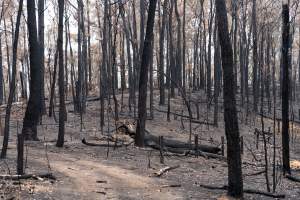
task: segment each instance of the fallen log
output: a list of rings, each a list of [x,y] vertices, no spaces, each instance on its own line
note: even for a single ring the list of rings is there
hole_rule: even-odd
[[[32,174],[16,175],[0,175],[0,180],[15,180],[26,179],[35,178],[33,179],[45,178],[49,179],[56,180],[56,177],[51,173],[47,173],[43,174]]]
[[[287,174],[286,176],[285,174],[285,178],[289,179],[290,180],[295,182],[299,182],[300,184],[300,178]]]
[[[243,175],[244,177],[251,176],[255,176],[265,173],[265,170],[263,170],[261,171],[249,174],[245,174]]]
[[[270,197],[275,198],[285,198],[285,194],[278,194],[267,192],[262,191],[258,190],[250,189],[244,189],[243,192],[245,193],[252,194],[256,194]],[[202,184],[199,186],[207,189],[216,190],[228,190],[228,186],[226,185],[222,186],[218,186],[204,185]]]
[[[108,145],[109,144],[103,144],[95,143],[87,142],[85,138],[83,138],[82,141],[82,143],[88,146],[94,146],[105,147],[109,147],[107,146],[112,147],[121,147],[124,145],[120,144],[116,144],[114,143],[116,142],[109,140],[113,143]]]
[[[180,167],[179,165],[174,165],[176,166],[168,166],[161,169],[157,172],[154,173],[155,178],[156,177],[159,177],[163,175],[165,173],[169,171]]]
[[[194,144],[191,144],[175,140],[169,139],[164,139],[164,146],[166,147],[184,149],[191,150],[195,150],[196,148]],[[198,150],[204,152],[216,154],[220,152],[221,150],[219,147],[206,145],[198,145]],[[159,143],[159,137],[155,136],[151,134],[147,131],[145,135],[145,145],[150,146],[154,144],[158,145]]]
[[[214,124],[210,122],[201,121],[196,119],[196,118],[193,117],[191,120],[191,123],[200,124],[209,125],[213,126]],[[190,117],[190,116],[174,112],[170,111],[172,112],[169,113],[179,117],[186,118],[188,121]],[[156,111],[164,113],[167,113],[167,111],[156,109],[155,109]]]
[[[211,158],[216,159],[223,161],[227,161],[227,158],[221,155],[207,152],[202,152],[204,151],[199,150],[199,146],[198,149],[198,151],[194,150],[190,150],[182,148],[178,148],[166,147],[164,146],[163,150],[166,152],[168,152],[176,154],[180,154],[185,156],[190,155],[197,156],[201,156],[207,159]],[[145,145],[147,146],[157,150],[160,150],[160,146],[154,143],[149,143]]]
[[[201,121],[200,120],[192,119],[191,122],[192,123],[204,125],[207,125],[214,126],[215,124],[211,122]],[[185,119],[185,121],[188,121],[190,119]]]
[[[181,184],[172,184],[168,185],[162,185],[161,188],[174,187],[181,187]]]
[[[226,160],[226,158],[218,154],[221,150],[220,148],[216,146],[202,145],[197,145],[197,150],[199,151],[196,151],[196,146],[193,144],[183,142],[175,140],[169,139],[164,139],[163,144],[164,147],[163,150],[168,152],[187,155],[198,155],[202,156],[206,158],[213,158],[221,160]],[[146,133],[144,138],[144,142],[145,146],[146,146],[159,150],[161,149],[159,144],[159,137],[151,134],[150,133],[149,131],[145,130]],[[125,125],[127,124],[123,124],[117,128],[118,132],[129,136],[134,139],[135,135],[135,128],[131,126]]]

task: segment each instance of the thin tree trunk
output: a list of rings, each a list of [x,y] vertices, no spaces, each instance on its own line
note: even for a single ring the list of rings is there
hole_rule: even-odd
[[[283,167],[283,171],[284,175],[286,173],[290,174],[291,173],[290,169],[289,142],[289,92],[290,88],[289,87],[290,83],[289,74],[289,66],[290,68],[289,58],[289,9],[287,4],[284,4],[282,8],[283,25],[282,42],[282,97],[282,151]]]
[[[258,66],[257,59],[257,37],[256,12],[256,0],[253,0],[252,16],[253,30],[252,36],[253,44],[253,80],[252,84],[253,90],[253,99],[254,111],[257,112],[258,110],[258,106],[257,108],[258,102],[258,88],[257,71],[257,64]]]
[[[88,42],[87,40],[88,44],[88,69],[89,79],[88,81],[89,83],[87,87],[87,91],[91,90],[92,88],[92,63],[91,46],[91,36],[90,25],[91,27],[90,22],[90,9],[89,4],[90,6],[89,2],[91,1],[87,0],[87,21],[88,25],[87,23],[88,33]]]
[[[160,105],[164,105],[165,103],[165,90],[164,71],[164,43],[166,26],[167,14],[167,10],[168,0],[164,0],[163,7],[163,13],[161,29],[160,33],[159,48],[159,79],[160,99],[159,103]]]
[[[107,1],[105,1],[104,6],[104,16],[103,27],[103,31],[102,54],[102,65],[100,68],[100,121],[101,133],[103,133],[104,121],[104,106],[105,88],[106,84],[105,83],[105,77],[107,77],[105,71],[106,73],[107,61],[107,22],[108,10],[108,6],[109,6]]]
[[[55,88],[56,83],[57,69],[58,52],[58,40],[56,43],[57,45],[55,46],[57,46],[55,51],[54,60],[54,65],[53,74],[50,93],[49,110],[48,114],[50,118],[51,116],[52,118],[52,116],[54,109],[54,104]]]
[[[64,58],[64,63],[65,69],[64,67],[65,73],[65,100],[69,99],[68,98],[68,94],[69,86],[68,88],[69,81],[68,64],[68,36],[69,38],[67,29],[68,23],[69,18],[68,18],[66,14],[65,19],[65,41]],[[67,15],[67,6],[65,3],[65,12]],[[66,115],[65,117],[67,117]]]
[[[170,2],[171,6],[169,12],[169,25],[168,29],[169,29],[169,48],[170,70],[170,79],[175,80],[176,80],[175,76],[176,72],[175,65],[174,51],[173,36],[173,31],[172,27],[173,23],[172,22],[174,6],[174,0],[171,0]],[[169,86],[171,89],[171,97],[174,98],[175,96],[175,86],[173,82],[169,81]]]
[[[7,153],[8,142],[9,138],[10,124],[9,126],[10,121],[11,109],[14,96],[16,87],[16,74],[17,58],[18,44],[19,34],[19,30],[23,5],[23,0],[20,0],[19,3],[16,25],[14,36],[13,47],[13,51],[12,70],[12,79],[11,79],[9,95],[6,109],[5,122],[4,133],[3,144],[0,158],[5,158]]]
[[[183,0],[183,25],[182,29],[183,39],[182,56],[182,73],[183,73],[182,75],[183,79],[182,78],[183,85],[182,83],[183,88],[183,92],[186,93],[186,32],[185,28],[186,18],[186,0]]]
[[[214,45],[215,49],[214,54],[214,122],[215,126],[218,126],[218,119],[219,109],[218,102],[220,86],[220,72],[221,68],[220,51],[219,40],[217,32],[217,25],[215,20],[214,40]]]
[[[0,105],[4,104],[3,103],[3,82],[4,84],[3,77],[3,72],[2,57],[2,48],[0,48]],[[0,47],[2,47],[2,40],[1,36],[2,38],[2,33],[0,33]]]
[[[178,9],[178,5],[177,0],[174,0],[175,13],[177,22],[177,39],[176,56],[176,73],[175,77],[176,83],[178,86],[182,87],[182,49],[181,32],[182,34],[181,25],[181,21]],[[179,91],[179,88],[178,89]]]
[[[58,0],[59,17],[58,32],[58,44],[59,64],[59,128],[58,137],[56,145],[58,147],[63,147],[64,143],[65,125],[65,93],[64,88],[65,90],[64,79],[64,65],[63,44],[63,26],[64,4],[64,0]]]

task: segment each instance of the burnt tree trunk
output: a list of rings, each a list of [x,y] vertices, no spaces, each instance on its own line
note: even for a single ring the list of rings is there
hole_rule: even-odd
[[[214,125],[217,126],[218,126],[218,120],[219,110],[218,101],[220,90],[220,81],[221,75],[220,77],[221,66],[220,53],[220,49],[219,38],[217,32],[217,27],[215,24],[214,37],[214,45],[215,49],[214,54]],[[215,21],[216,23],[216,20]]]
[[[160,98],[159,104],[162,105],[166,104],[165,103],[165,90],[164,71],[164,43],[166,26],[167,14],[167,10],[168,0],[164,0],[163,7],[163,14],[161,28],[159,42],[159,80]]]
[[[153,30],[155,17],[156,1],[158,0],[150,0],[147,23],[146,34],[144,43],[143,47],[143,51],[140,70],[139,92],[138,111],[137,132],[136,130],[135,144],[138,146],[144,146],[144,142],[145,128],[147,113],[146,105],[147,97],[147,89],[148,75],[148,71],[150,63],[151,56],[150,56],[152,51],[151,48],[153,48],[152,43],[154,37],[153,34]]]
[[[257,65],[258,65],[257,61],[258,57],[257,52],[257,33],[256,16],[256,0],[253,0],[252,15],[252,21],[253,31],[252,35],[253,45],[253,80],[252,84],[253,90],[253,99],[254,111],[257,112],[258,110],[258,106],[257,108],[258,102],[258,88],[257,71]]]
[[[41,102],[41,115],[46,114],[45,96],[44,83],[44,73],[45,69],[44,64],[44,15],[45,9],[44,11],[45,0],[38,0],[38,41],[40,46],[41,62]]]
[[[9,133],[10,125],[9,127],[10,119],[11,109],[14,96],[16,87],[16,74],[17,58],[18,42],[19,34],[19,30],[23,5],[23,0],[20,0],[19,5],[17,17],[16,26],[14,36],[13,47],[13,51],[12,70],[12,75],[8,100],[6,109],[5,122],[4,132],[3,145],[0,158],[5,158],[6,156],[8,144],[9,137]]]
[[[4,104],[3,103],[3,72],[2,57],[2,48],[0,48],[0,105]],[[2,35],[0,32],[0,47],[2,47],[2,38],[1,40]]]
[[[27,6],[28,18],[27,22],[29,35],[29,40],[30,62],[30,94],[29,99],[26,110],[24,119],[23,120],[23,125],[22,134],[24,134],[24,140],[38,140],[37,133],[37,126],[39,119],[40,114],[40,110],[41,82],[41,60],[40,47],[38,42],[37,33],[36,17],[35,10],[35,0],[27,0]]]
[[[224,109],[225,131],[226,136],[227,140],[227,151],[228,173],[228,195],[236,197],[243,197],[243,189],[242,170],[241,166],[240,141],[238,123],[237,113],[236,108],[236,102],[234,86],[233,55],[232,48],[229,36],[227,16],[226,5],[224,0],[216,0],[216,13],[218,28],[218,33],[220,41],[223,72],[223,79],[224,83],[223,87]]]
[[[58,44],[59,64],[59,128],[58,137],[56,145],[58,147],[63,147],[64,142],[65,126],[65,93],[64,88],[65,90],[64,81],[64,65],[63,44],[63,26],[64,4],[64,0],[58,0],[59,17],[58,32]]]
[[[290,83],[289,74],[289,64],[290,66],[289,59],[289,10],[288,5],[284,4],[282,10],[283,23],[282,42],[282,146],[283,172],[286,173],[291,174],[290,169],[289,148],[289,88]]]

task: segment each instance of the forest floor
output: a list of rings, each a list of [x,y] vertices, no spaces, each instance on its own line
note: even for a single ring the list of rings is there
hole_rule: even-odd
[[[73,105],[68,104],[68,120],[66,124],[65,146],[61,148],[54,147],[58,131],[58,124],[51,118],[43,117],[43,125],[38,126],[39,142],[26,142],[25,150],[26,162],[26,173],[37,174],[51,172],[58,180],[49,180],[44,178],[13,181],[0,180],[0,199],[58,199],[71,200],[76,199],[80,200],[99,199],[186,199],[227,199],[225,190],[210,190],[200,187],[201,184],[220,186],[227,185],[227,166],[226,162],[214,159],[208,159],[201,157],[178,155],[165,153],[164,164],[160,164],[160,152],[149,148],[138,148],[133,145],[115,148],[85,146],[81,141],[84,137],[90,142],[106,144],[108,142],[99,140],[102,136],[99,130],[99,101],[87,102],[87,110],[83,117],[84,128],[80,131],[80,116],[72,112]],[[244,116],[240,112],[240,132],[244,139],[243,169],[244,179],[244,188],[266,191],[266,184],[264,172],[254,176],[256,172],[264,171],[264,159],[263,142],[258,143],[260,148],[256,149],[254,132],[255,128],[260,129],[260,116],[250,114],[246,123]],[[187,119],[183,121],[184,129],[180,117],[174,119],[173,114],[169,123],[166,119],[166,114],[154,110],[154,119],[147,120],[147,130],[155,135],[182,141],[187,141],[189,136]],[[0,160],[0,174],[16,174],[16,133],[21,130],[21,124],[25,107],[23,104],[15,104],[13,108],[10,139],[7,159]],[[193,124],[193,133],[199,135],[200,143],[221,146],[221,136],[224,136],[223,113],[219,113],[219,127],[205,125]],[[294,123],[293,128],[293,139],[291,143],[291,160],[294,175],[300,177],[300,124]],[[281,177],[278,171],[278,184],[275,192],[285,194],[287,199],[299,199],[300,193],[300,184]],[[204,102],[200,107],[200,120],[212,121],[213,113],[213,105],[208,113]],[[171,110],[180,114],[185,109],[180,96],[171,101]],[[272,159],[273,145],[268,143],[269,178],[272,186]],[[175,166],[179,167],[164,174],[160,178],[152,175],[165,166]],[[126,106],[121,113],[120,121],[133,121],[133,116],[129,115]],[[276,147],[278,165],[277,170],[279,171],[281,153],[279,146],[281,140],[279,132],[276,136],[278,143]],[[253,194],[245,194],[245,199],[273,199],[265,196]],[[108,126],[106,122],[110,122],[109,130],[114,130],[114,125],[112,113],[110,113],[110,119],[106,121],[105,132]],[[158,94],[155,93],[155,109],[166,110],[166,106],[158,106]],[[266,130],[273,127],[272,120],[265,119]],[[195,98],[201,99],[204,94],[194,94]],[[2,117],[5,112],[5,108],[1,108]],[[0,136],[0,144],[4,136]],[[193,106],[193,116],[196,109]],[[269,142],[273,143],[273,136]],[[123,102],[127,103],[127,97]]]

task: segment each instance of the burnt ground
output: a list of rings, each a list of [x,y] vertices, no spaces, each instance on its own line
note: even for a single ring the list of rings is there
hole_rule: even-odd
[[[51,172],[57,180],[40,179],[36,180],[32,179],[16,181],[8,181],[0,180],[0,199],[79,199],[85,200],[94,199],[205,199],[228,199],[224,190],[209,190],[199,186],[203,184],[221,186],[227,183],[227,163],[216,159],[208,159],[201,157],[179,155],[164,153],[165,164],[160,163],[159,151],[148,148],[140,148],[130,145],[117,148],[98,147],[86,146],[80,142],[83,137],[92,142],[106,144],[108,142],[100,140],[103,136],[99,129],[99,101],[88,102],[87,111],[83,118],[83,127],[81,131],[80,116],[72,112],[73,107],[70,103],[67,108],[68,112],[68,120],[66,124],[65,146],[61,148],[54,147],[59,127],[53,118],[43,117],[43,125],[38,126],[40,142],[26,142],[25,150],[26,164],[26,173],[42,173]],[[258,142],[260,148],[256,149],[254,130],[261,127],[260,116],[249,113],[247,119],[245,112],[239,112],[240,132],[244,139],[243,169],[244,179],[244,188],[256,189],[266,191],[266,183],[264,174],[253,175],[264,170],[264,160],[263,141]],[[182,141],[187,141],[189,137],[188,126],[188,121],[171,115],[171,122],[166,121],[166,114],[154,110],[154,119],[147,120],[147,130],[153,134]],[[0,174],[16,174],[16,135],[20,130],[25,106],[19,103],[14,105],[11,124],[11,134],[7,159],[0,161]],[[300,199],[300,184],[283,178],[280,172],[281,142],[280,133],[276,130],[276,164],[278,184],[275,192],[286,194],[286,199]],[[224,134],[223,114],[219,113],[219,126],[193,124],[193,134],[199,134],[200,144],[211,144],[220,146],[221,138]],[[300,124],[295,123],[291,125],[293,138],[291,142],[291,160],[294,175],[300,177],[300,143],[299,139],[300,129]],[[200,120],[212,121],[213,113],[213,105],[209,112],[205,103],[200,104]],[[186,110],[180,96],[172,100],[171,111],[182,114],[182,109]],[[272,176],[273,134],[268,144],[269,178],[272,186]],[[128,107],[123,107],[120,117],[120,121],[133,122],[133,116],[128,111]],[[179,165],[181,166],[164,174],[160,177],[154,177],[153,173],[166,166],[174,166]],[[113,113],[109,112],[104,132],[114,129]],[[265,196],[253,194],[245,194],[245,199],[273,199]],[[264,120],[266,130],[273,130],[273,121],[269,119]],[[158,106],[158,94],[155,94],[155,109],[166,110],[166,106]],[[205,100],[202,94],[193,94],[193,98]],[[196,108],[192,106],[193,114],[196,117]],[[1,108],[1,113],[4,114],[5,108]],[[0,136],[1,143],[4,136]]]

